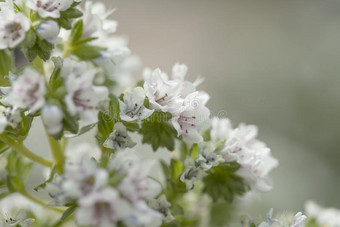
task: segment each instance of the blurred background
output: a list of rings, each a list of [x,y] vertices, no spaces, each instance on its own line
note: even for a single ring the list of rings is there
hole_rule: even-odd
[[[275,188],[269,193],[251,195],[240,201],[240,212],[254,216],[265,213],[272,207],[278,212],[289,210],[295,212],[304,210],[305,201],[314,200],[325,206],[340,207],[340,44],[340,0],[170,0],[140,0],[136,1],[120,0],[106,0],[106,4],[117,9],[111,17],[119,22],[118,34],[128,37],[130,49],[141,58],[143,65],[154,68],[158,67],[170,73],[174,63],[178,62],[187,64],[189,68],[189,80],[193,81],[199,76],[205,77],[205,81],[199,88],[210,93],[211,99],[208,105],[214,116],[230,117],[236,127],[240,122],[259,125],[259,138],[267,143],[275,157],[279,159],[280,166],[271,173]],[[47,140],[31,136],[27,146],[43,148],[48,151]],[[43,129],[35,127],[33,135]],[[34,175],[37,184],[43,180]],[[85,141],[81,138],[75,141]]]
[[[251,123],[259,126],[260,132],[259,138],[267,143],[272,149],[273,155],[279,159],[281,165],[271,173],[275,188],[271,192],[253,196],[252,202],[246,202],[242,209],[252,214],[266,213],[272,206],[276,211],[290,210],[294,211],[303,210],[305,200],[313,199],[323,205],[340,207],[340,44],[340,1],[336,0],[168,0],[140,0],[136,1],[118,0],[114,1],[106,0],[107,4],[118,9],[111,17],[119,21],[118,34],[127,36],[131,50],[141,58],[144,66],[157,67],[170,73],[172,65],[177,62],[188,64],[189,70],[189,79],[193,81],[199,75],[205,77],[205,81],[199,88],[208,92],[211,97],[209,105],[214,115],[231,118],[235,126],[241,122]]]

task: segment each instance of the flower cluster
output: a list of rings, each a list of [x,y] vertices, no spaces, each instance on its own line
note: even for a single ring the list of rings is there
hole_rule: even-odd
[[[97,161],[90,156],[94,147],[83,145],[72,150],[72,155],[66,162],[64,175],[55,175],[55,180],[47,185],[46,189],[54,200],[54,204],[59,205],[77,206],[75,213],[75,222],[82,226],[115,226],[119,223],[124,223],[128,226],[161,226],[162,220],[171,217],[168,207],[170,206],[163,194],[158,203],[155,198],[162,192],[160,183],[147,176],[155,162],[141,159],[134,150],[128,149],[123,150],[115,154],[106,168],[100,167]]]
[[[145,68],[140,82],[134,76],[140,65],[139,59],[132,54],[125,39],[115,35],[118,23],[110,18],[115,10],[101,3],[88,0],[81,6],[81,0],[7,0],[0,3],[0,166],[1,204],[19,193],[45,209],[31,209],[17,208],[0,222],[0,226],[61,226],[69,221],[78,226],[97,226],[101,227],[116,226],[223,226],[229,223],[235,197],[254,189],[267,191],[273,188],[268,173],[279,164],[265,143],[257,140],[257,126],[241,124],[236,128],[232,127],[229,119],[211,118],[207,103],[210,95],[197,89],[202,79],[192,82],[185,79],[189,67],[183,64],[175,64],[169,76],[160,70]],[[42,120],[53,160],[27,148],[25,141],[34,122],[39,118]],[[29,175],[33,162],[45,166],[49,175],[46,180],[34,188],[38,194],[32,195],[30,186],[24,184],[31,179]],[[299,213],[286,224],[275,219],[269,214],[265,221],[258,226],[280,226],[302,227],[306,217]],[[161,147],[173,152],[170,159],[162,156],[162,160],[141,158],[152,149],[156,153]],[[73,137],[85,139],[82,134],[94,135],[96,145],[84,143],[72,148]],[[15,49],[20,50],[26,59],[19,69],[14,53]],[[332,217],[326,213],[316,217],[317,222],[329,224]],[[45,201],[38,195],[47,191],[52,201]],[[315,206],[309,214],[315,217]],[[249,227],[257,226],[249,222]],[[13,199],[13,203],[21,203]]]

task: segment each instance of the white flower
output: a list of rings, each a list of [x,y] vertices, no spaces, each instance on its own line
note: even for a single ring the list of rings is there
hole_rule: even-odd
[[[43,23],[36,29],[38,35],[42,38],[51,43],[56,43],[60,41],[60,40],[58,37],[59,31],[60,33],[60,28],[58,24],[54,21],[47,21]]]
[[[163,194],[157,199],[150,199],[148,203],[151,208],[156,210],[161,213],[164,217],[163,216],[163,221],[167,223],[170,222],[175,219],[172,215],[170,211],[170,207],[171,205],[167,200],[166,196]]]
[[[128,227],[144,226],[151,227],[157,227],[161,226],[163,218],[163,215],[159,212],[151,208],[147,205],[145,201],[139,201],[136,203],[132,205],[134,205],[130,210],[128,215],[124,220],[124,224]]]
[[[182,135],[184,139],[197,143],[204,141],[200,133],[201,128],[209,121],[210,111],[205,105],[209,99],[209,95],[203,92],[194,92],[187,96],[184,101],[183,108],[184,108],[180,113],[175,115],[171,121],[171,122],[178,133],[178,136]]]
[[[127,148],[127,149],[117,152],[115,156],[111,162],[109,166],[110,169],[114,169],[118,171],[118,173],[124,174],[125,178],[120,182],[118,186],[122,191],[123,194],[132,201],[137,202],[135,201],[146,200],[151,199],[157,196],[161,191],[161,185],[157,181],[152,179],[148,177],[148,175],[155,162],[151,160],[145,160],[140,158],[136,155],[136,151]]]
[[[106,36],[111,34],[115,32],[118,24],[115,20],[106,19],[114,12],[114,9],[107,11],[106,12],[106,7],[103,3],[99,2],[86,1],[85,6],[84,17],[83,22],[84,20],[84,30],[83,35],[84,37],[88,37],[92,36],[101,38],[102,36]]]
[[[113,188],[106,188],[102,190],[94,192],[85,197],[81,198],[78,203],[79,207],[77,209],[75,213],[75,219],[76,223],[82,226],[101,227],[111,227],[116,226],[117,222],[125,218],[128,214],[131,208],[129,204],[125,201],[119,197],[119,193]]]
[[[135,146],[137,144],[133,142],[131,138],[128,134],[126,128],[121,122],[117,122],[114,126],[114,130],[113,131],[106,140],[103,145],[103,146],[107,148],[116,150],[119,149],[131,148]]]
[[[14,81],[12,85],[12,89],[7,98],[5,98],[4,102],[17,107],[26,109],[27,107],[31,113],[35,113],[37,111],[42,108],[45,103],[45,99],[46,89],[44,77],[34,70],[29,68],[26,68],[21,76],[20,76]]]
[[[145,94],[144,90],[140,87],[136,87],[130,92],[125,92],[124,94],[123,101],[119,100],[120,114],[121,119],[128,122],[138,120],[142,120],[147,118],[152,115],[152,113],[155,111],[148,109],[144,106]]]
[[[63,113],[60,107],[51,105],[45,105],[41,112],[41,116],[45,125],[47,132],[51,135],[55,135],[62,131],[63,126],[62,122],[63,118]]]
[[[340,210],[335,208],[324,208],[312,201],[308,201],[305,205],[305,209],[307,216],[311,218],[315,218],[318,224],[322,226],[336,227],[340,227]]]
[[[25,37],[26,32],[30,29],[30,23],[28,19],[24,14],[20,13],[15,13],[13,10],[9,9],[3,9],[0,13],[0,49],[13,48],[20,44],[24,39]]]
[[[99,103],[107,98],[108,94],[107,88],[102,86],[94,86],[92,82],[97,70],[92,69],[87,69],[85,62],[77,62],[67,58],[64,61],[63,66],[60,73],[62,77],[64,77],[67,90],[67,95],[65,96],[65,100],[68,110],[72,116],[79,115],[80,119],[84,121],[89,124],[97,122],[97,111],[96,109]]]
[[[11,107],[7,107],[0,105],[0,133],[3,133],[7,126],[9,126],[13,128],[16,128],[19,123],[20,123],[22,119],[21,114],[19,109]]]
[[[86,156],[85,155],[79,163],[67,163],[65,167],[64,181],[62,183],[62,189],[65,193],[68,198],[78,199],[94,191],[98,190],[106,185],[108,178],[108,174],[106,170],[101,168],[97,168],[97,163],[93,160]]]
[[[213,121],[211,134],[213,140],[221,139],[226,140],[225,145],[219,150],[226,162],[230,162],[234,161],[238,162],[241,166],[237,173],[237,174],[241,176],[252,186],[261,191],[269,191],[272,187],[272,183],[268,175],[270,171],[278,165],[278,160],[272,157],[270,149],[262,142],[256,139],[258,131],[257,127],[253,125],[247,125],[241,124],[237,129],[232,129],[229,120],[215,118]]]
[[[216,142],[225,140],[230,137],[230,135],[233,130],[230,120],[227,118],[223,118],[219,119],[218,117],[213,117],[211,120],[211,130],[210,134],[211,136],[211,140]]]
[[[290,226],[291,227],[304,227],[305,225],[305,220],[308,218],[300,212],[298,212],[295,216],[293,222]]]
[[[184,183],[186,184],[187,191],[193,188],[195,182],[201,179],[205,176],[205,172],[199,167],[196,166],[194,160],[190,159],[192,158],[187,158],[185,162],[185,168],[183,172],[180,176],[180,180]]]
[[[214,144],[211,142],[208,143],[204,142],[199,144],[199,151],[197,157],[196,162],[202,169],[206,171],[213,167],[218,165],[223,162],[224,162],[224,160],[221,155],[216,153]]]
[[[7,213],[6,215],[5,213],[3,219],[5,220],[0,221],[0,226],[3,227],[14,227],[18,226],[23,227],[32,227],[32,223],[34,222],[34,219],[26,217],[26,213],[22,210],[17,211],[17,212],[11,214]]]
[[[43,18],[51,17],[52,18],[59,18],[60,16],[60,12],[63,11],[67,10],[72,5],[73,1],[74,0],[27,0],[26,4],[28,8],[33,9],[31,10],[35,11]]]
[[[144,71],[144,77],[145,81],[144,85],[144,89],[149,100],[150,107],[151,109],[160,110],[164,112],[169,112],[173,114],[180,112],[183,103],[183,99],[180,96],[181,89],[180,82],[172,80],[168,80],[168,76],[159,69],[155,69],[151,74],[149,71]]]

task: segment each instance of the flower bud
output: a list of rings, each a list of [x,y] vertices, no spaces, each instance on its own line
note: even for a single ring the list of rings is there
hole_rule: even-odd
[[[62,125],[63,113],[61,109],[57,106],[47,105],[46,104],[42,110],[41,115],[45,125],[46,129],[49,134],[54,135],[58,134],[62,129],[63,126]]]
[[[37,32],[40,37],[51,43],[56,43],[58,40],[58,36],[60,29],[58,23],[57,23],[54,21],[47,21],[43,23],[38,27]]]

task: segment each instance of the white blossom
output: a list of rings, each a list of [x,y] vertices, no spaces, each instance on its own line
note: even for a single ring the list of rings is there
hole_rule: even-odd
[[[55,135],[62,131],[63,126],[62,122],[63,118],[63,113],[60,107],[52,105],[45,105],[42,110],[41,112],[41,116],[45,125],[47,132],[51,135]]]
[[[0,105],[0,133],[3,133],[7,126],[9,126],[13,128],[16,128],[19,123],[20,123],[22,119],[21,114],[19,109],[14,107],[7,107]]]
[[[184,139],[197,143],[204,141],[200,133],[201,128],[206,125],[209,121],[210,111],[205,105],[209,99],[209,95],[203,92],[194,92],[187,96],[184,101],[183,105],[183,109],[180,113],[175,115],[171,120],[171,122],[176,130],[177,130],[178,136],[182,135]]]
[[[113,159],[110,164],[110,169],[114,169],[121,173],[125,175],[125,178],[120,182],[118,186],[122,191],[123,194],[132,201],[137,202],[135,201],[146,200],[151,199],[157,196],[161,191],[161,185],[155,180],[147,176],[155,163],[155,162],[151,160],[146,160],[142,159],[137,156],[135,151],[127,148],[127,149],[118,152]]]
[[[294,217],[293,223],[289,226],[292,227],[304,227],[305,225],[305,220],[308,218],[300,212],[298,212]]]
[[[187,158],[185,162],[185,168],[183,172],[180,176],[180,180],[184,183],[186,184],[187,191],[193,188],[195,182],[202,179],[205,175],[205,173],[203,169],[195,165],[195,163],[193,159],[189,158]]]
[[[76,223],[82,226],[101,227],[112,227],[116,226],[117,222],[127,217],[128,213],[130,210],[130,206],[127,202],[120,198],[119,193],[113,188],[106,188],[99,191],[95,191],[87,196],[80,199],[78,203],[79,206],[75,213],[75,219]]]
[[[145,94],[144,90],[140,87],[137,87],[130,91],[124,93],[123,101],[119,100],[120,114],[121,119],[128,122],[138,120],[142,120],[147,118],[152,115],[152,113],[155,111],[148,109],[144,106]]]
[[[108,178],[108,174],[106,170],[98,167],[96,162],[88,157],[84,156],[80,162],[81,163],[67,163],[65,167],[64,181],[62,183],[62,188],[68,198],[78,199],[94,191],[98,190],[106,185]]]
[[[20,44],[24,39],[25,37],[26,32],[30,29],[30,23],[28,19],[24,14],[20,13],[15,13],[14,10],[4,8],[1,12],[0,10],[0,49],[13,48]]]
[[[305,205],[305,210],[308,217],[316,219],[317,223],[322,226],[336,227],[340,227],[340,210],[335,208],[325,208],[319,205],[313,201],[307,201]]]
[[[221,155],[215,152],[215,148],[216,149],[213,143],[212,142],[206,143],[207,142],[203,142],[199,144],[199,151],[197,155],[196,163],[204,170],[206,171],[213,167],[218,165],[223,162],[224,162],[224,160]]]
[[[172,80],[168,80],[168,76],[159,69],[157,69],[151,72],[144,71],[144,77],[145,81],[144,85],[144,89],[149,100],[150,107],[151,109],[160,110],[164,112],[169,112],[173,114],[181,111],[182,103],[183,105],[183,100],[180,96],[181,89],[180,82]]]
[[[233,130],[232,125],[229,119],[227,118],[223,118],[219,119],[218,117],[213,117],[211,120],[211,130],[210,134],[211,136],[211,140],[216,142],[225,140],[230,137],[230,135]]]
[[[26,213],[22,210],[20,210],[16,212],[11,214],[7,213],[8,214],[4,214],[3,220],[0,221],[0,226],[3,227],[14,227],[18,226],[23,227],[32,227],[32,223],[34,222],[34,219],[26,217]]]
[[[171,205],[167,200],[166,196],[163,194],[157,199],[150,199],[148,203],[151,208],[156,210],[162,214],[163,216],[163,221],[167,223],[172,221],[175,219],[172,215],[170,211],[170,207]]]
[[[60,12],[63,11],[67,10],[72,5],[73,1],[74,0],[27,0],[26,2],[26,6],[39,14],[40,17],[45,18],[51,17],[52,18],[59,18],[60,16]]]
[[[58,37],[60,30],[59,24],[54,21],[45,21],[47,22],[43,22],[36,30],[38,35],[42,38],[51,43],[56,43],[60,41],[60,40]]]
[[[103,146],[107,148],[116,150],[120,149],[131,148],[135,146],[137,144],[133,142],[131,138],[128,134],[126,128],[121,122],[117,122],[114,126],[114,127],[113,131],[105,141],[103,144]]]
[[[268,175],[270,171],[278,165],[278,161],[272,156],[269,148],[262,142],[256,139],[258,132],[257,126],[241,124],[237,129],[232,129],[230,121],[226,119],[218,119],[216,118],[212,120],[212,125],[211,134],[213,141],[221,140],[226,142],[219,151],[226,162],[230,162],[234,161],[238,162],[241,166],[237,173],[237,174],[241,176],[249,183],[257,189],[261,191],[269,191],[272,187],[272,183]]]
[[[145,201],[137,201],[139,202],[135,203],[133,207],[131,207],[128,215],[124,220],[124,224],[128,227],[144,226],[151,227],[157,227],[161,226],[163,218],[163,215],[159,212],[151,208],[147,205]]]
[[[79,115],[80,119],[89,124],[97,122],[97,111],[96,109],[99,103],[107,98],[108,94],[107,88],[102,86],[93,86],[93,79],[96,73],[96,69],[88,69],[85,62],[77,62],[67,58],[64,60],[60,75],[64,78],[67,91],[67,95],[65,97],[65,101],[67,108],[72,116]]]
[[[45,102],[46,86],[44,77],[34,70],[29,68],[26,68],[21,76],[20,76],[13,82],[11,91],[10,92],[3,102],[10,104],[11,106],[15,106],[20,108],[29,109],[31,113],[34,113],[44,106]]]
[[[86,1],[85,6],[83,21],[84,21],[84,30],[83,35],[84,37],[88,37],[92,36],[101,38],[103,36],[107,36],[115,32],[118,24],[115,20],[111,20],[107,18],[114,12],[114,9],[108,10],[107,12],[106,7],[103,3],[99,2]]]

